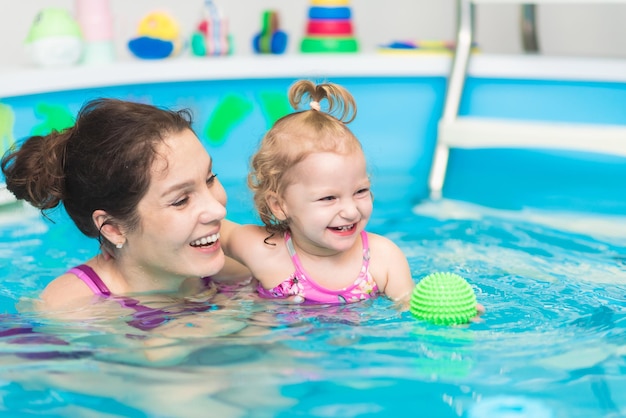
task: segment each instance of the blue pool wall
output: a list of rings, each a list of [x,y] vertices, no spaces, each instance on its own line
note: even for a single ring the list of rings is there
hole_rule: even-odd
[[[626,180],[626,159],[622,157],[588,152],[575,152],[559,150],[479,149],[453,149],[450,156],[449,169],[443,193],[448,198],[472,202],[487,206],[513,210],[530,207],[552,210],[567,210],[611,214],[626,214],[626,199],[622,191]],[[467,79],[465,91],[459,110],[460,116],[470,116],[522,120],[592,124],[626,125],[626,83],[619,82],[503,79],[474,78]]]
[[[194,128],[215,160],[216,171],[226,186],[244,183],[250,156],[272,121],[268,117],[266,96],[286,98],[286,91],[296,78],[270,79],[214,80],[140,84],[36,94],[0,99],[0,104],[7,106],[14,112],[13,138],[20,140],[32,134],[46,122],[41,108],[64,108],[73,116],[85,101],[99,97],[114,97],[174,108],[190,108],[195,118]],[[626,161],[620,157],[589,153],[541,150],[486,149],[482,150],[452,149],[443,197],[495,207],[513,209],[528,207],[622,213],[626,208],[626,199],[618,192],[626,179]],[[437,125],[442,113],[446,87],[446,76],[414,77],[331,77],[326,80],[344,85],[354,94],[358,108],[357,119],[349,125],[362,142],[370,165],[376,204],[400,210],[428,198],[427,182],[437,133]],[[626,82],[535,80],[469,77],[459,111],[461,116],[471,116],[580,123],[626,125]],[[246,107],[245,114],[225,128],[224,138],[217,142],[207,138],[206,126],[226,97],[234,97]],[[248,220],[251,207],[249,196],[232,194],[229,199],[238,201],[242,213],[230,213],[236,220]]]
[[[263,97],[282,97],[286,104],[288,87],[297,79],[279,79],[200,81],[122,86],[48,93],[0,99],[0,103],[12,108],[15,115],[14,137],[19,141],[33,134],[35,128],[41,127],[45,116],[37,109],[48,108],[65,109],[74,116],[85,101],[99,97],[112,97],[148,103],[171,108],[189,108],[194,116],[194,129],[215,160],[215,169],[224,185],[238,186],[245,181],[249,159],[263,135],[271,124]],[[346,86],[356,99],[358,116],[349,126],[362,142],[374,179],[384,176],[385,181],[405,184],[407,194],[391,196],[383,183],[375,190],[378,201],[400,200],[427,195],[426,183],[422,180],[427,177],[432,157],[435,137],[443,103],[446,79],[441,77],[392,78],[335,78],[327,80]],[[206,126],[225,99],[235,97],[248,111],[228,128],[225,139],[214,141],[207,137]],[[238,200],[251,210],[250,197],[230,194],[230,200]],[[230,214],[239,220],[238,214]]]

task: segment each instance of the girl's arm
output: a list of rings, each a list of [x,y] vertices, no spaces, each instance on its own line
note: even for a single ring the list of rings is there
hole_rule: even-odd
[[[221,222],[220,237],[220,241],[224,252],[226,256],[234,260],[244,266],[246,265],[245,257],[247,252],[246,249],[246,243],[251,241],[249,226],[238,224],[227,220]]]
[[[388,273],[387,278],[387,282],[384,291],[387,297],[397,302],[402,303],[408,302],[415,285],[407,258],[399,247],[391,241],[388,241],[386,255],[384,259],[387,264]]]
[[[394,242],[387,238],[379,235],[370,233],[368,236],[370,243],[372,258],[370,269],[373,277],[375,278],[379,288],[386,296],[394,301],[404,304],[408,307],[408,302],[415,285],[407,258],[402,251]]]
[[[222,226],[220,234],[220,239],[224,252],[227,257],[226,271],[233,269],[236,271],[247,270],[247,277],[258,274],[259,270],[268,262],[266,251],[263,247],[264,230],[261,226],[247,224],[243,225],[237,224],[230,221],[222,221]]]
[[[223,284],[234,284],[245,283],[251,276],[250,270],[244,265],[232,258],[226,256],[224,267],[217,273],[211,276],[214,281]]]

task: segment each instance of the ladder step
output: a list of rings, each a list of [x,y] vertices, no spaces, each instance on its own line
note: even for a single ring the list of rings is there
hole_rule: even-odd
[[[469,0],[475,4],[588,4],[592,5],[611,4],[626,4],[626,0],[532,0],[528,1],[518,0]]]
[[[452,121],[441,121],[439,125],[439,142],[449,147],[466,148],[524,148],[559,149],[609,154],[626,156],[626,125],[608,125],[523,121],[469,117],[460,117]]]

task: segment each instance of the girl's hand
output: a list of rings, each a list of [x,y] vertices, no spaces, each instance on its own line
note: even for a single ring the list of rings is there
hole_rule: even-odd
[[[485,313],[485,309],[483,305],[479,303],[476,304],[477,315],[473,318],[472,317],[471,322],[478,323],[483,322],[482,318],[479,318]]]

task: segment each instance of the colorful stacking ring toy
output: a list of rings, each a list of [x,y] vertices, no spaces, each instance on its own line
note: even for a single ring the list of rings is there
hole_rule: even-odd
[[[350,1],[348,0],[311,0],[311,4],[314,6],[332,6],[330,7],[339,6],[345,6],[349,5]]]
[[[351,19],[351,9],[348,7],[310,7],[308,15],[309,19]]]
[[[356,52],[358,51],[358,43],[356,39],[352,37],[339,38],[337,37],[308,37],[303,39],[301,45],[301,51],[306,53],[327,52],[335,52],[339,53]]]
[[[332,34],[332,36],[342,36],[351,35],[353,32],[352,24],[350,20],[333,20],[329,19],[323,20],[309,20],[307,27],[307,34],[314,36],[319,35],[325,35]]]
[[[307,24],[305,37],[301,41],[300,48],[301,52],[308,53],[351,53],[358,52],[359,47],[358,42],[354,34],[353,25],[351,19],[352,14],[349,6],[349,0],[310,0],[312,6],[309,8],[309,18]]]

